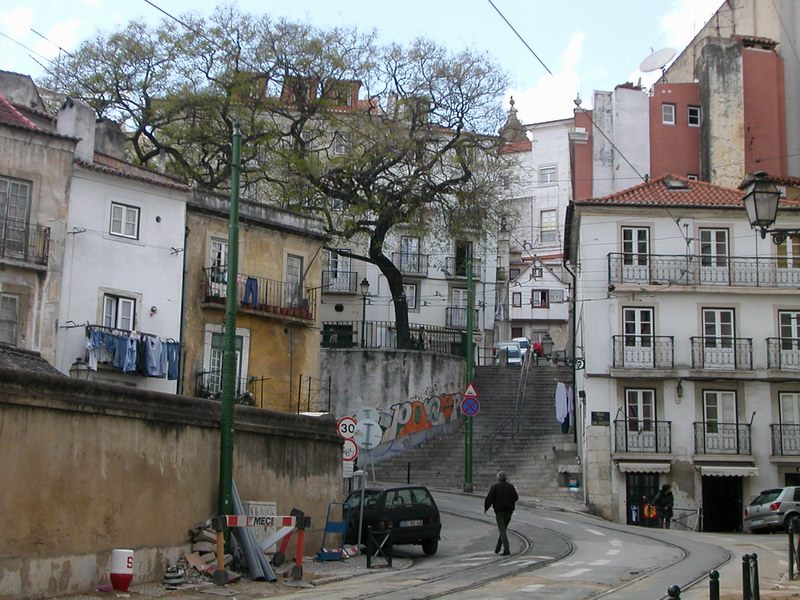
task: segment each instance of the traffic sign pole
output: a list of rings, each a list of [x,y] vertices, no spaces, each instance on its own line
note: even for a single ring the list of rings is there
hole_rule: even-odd
[[[473,307],[474,303],[473,284],[473,265],[472,244],[467,245],[466,267],[467,275],[467,307],[466,324],[467,328],[466,369],[466,374],[467,384],[471,386],[474,376],[473,341]],[[472,471],[473,462],[472,461],[473,425],[471,416],[466,416],[466,423],[465,446],[465,478],[463,490],[469,493],[473,492]]]

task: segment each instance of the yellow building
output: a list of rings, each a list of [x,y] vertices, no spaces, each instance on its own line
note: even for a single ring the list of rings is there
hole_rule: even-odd
[[[318,409],[320,328],[319,313],[322,247],[326,240],[321,221],[265,205],[242,201],[240,205],[236,329],[237,371],[237,402],[283,411],[306,410],[310,388],[314,394],[314,407]],[[229,197],[194,192],[187,206],[187,226],[185,252],[182,378],[180,394],[217,398],[221,389],[225,309],[228,286],[228,265]]]

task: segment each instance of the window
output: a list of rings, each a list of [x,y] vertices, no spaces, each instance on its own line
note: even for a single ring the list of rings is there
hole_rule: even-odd
[[[662,103],[662,124],[675,125],[676,123],[676,108],[675,104],[667,103]]]
[[[779,332],[781,344],[781,349],[785,351],[797,351],[800,346],[800,311],[796,310],[778,311],[779,327]]]
[[[205,383],[208,392],[216,393],[221,391],[222,383],[223,360],[224,354],[224,334],[220,333],[213,333],[209,358],[209,367]],[[234,344],[236,355],[236,394],[242,393],[241,374],[241,358],[243,346],[243,337],[238,335],[235,338]]]
[[[691,174],[687,174],[687,179],[694,181],[695,181],[699,180],[699,176],[697,174],[693,174],[689,173]]]
[[[699,127],[700,125],[701,114],[700,107],[691,105],[688,108],[687,122],[689,127]]]
[[[461,277],[467,277],[467,259],[471,253],[472,243],[467,241],[456,241],[455,246],[455,275]],[[474,272],[474,264],[473,266],[473,274]]]
[[[520,269],[511,267],[509,270],[509,276],[511,280],[513,280],[519,277],[520,273]]]
[[[559,303],[565,301],[564,296],[564,290],[560,289],[549,290],[550,298],[550,303]]]
[[[417,288],[416,284],[403,284],[403,288],[407,303],[409,309],[416,309],[418,305],[417,300]]]
[[[788,268],[795,269],[800,268],[800,236],[789,236],[778,245],[776,250],[777,256],[777,267],[784,269]]]
[[[110,225],[109,232],[114,235],[135,239],[139,239],[139,223],[140,209],[137,207],[112,202],[111,206]]]
[[[800,393],[796,392],[779,392],[780,416],[782,425],[800,425]]]
[[[725,430],[736,423],[736,397],[735,392],[729,391],[703,391],[704,405],[704,416],[707,434],[718,434],[725,433]],[[712,451],[718,448],[710,444]],[[724,425],[730,426],[726,429]]]
[[[533,290],[531,297],[531,303],[534,308],[549,308],[549,290]]]
[[[287,307],[300,307],[302,298],[303,270],[303,257],[289,254],[291,255],[287,255],[286,282],[284,293],[284,299]]]
[[[545,210],[540,212],[540,242],[549,242],[556,241],[558,233],[557,226],[557,210]]]
[[[135,311],[136,301],[134,298],[105,294],[103,297],[103,326],[116,329],[131,331],[135,329]]]
[[[557,184],[558,173],[557,170],[557,165],[543,165],[538,168],[539,174],[539,185],[550,185]]]
[[[522,293],[520,292],[513,292],[512,295],[512,306],[517,307],[521,307],[522,305]]]
[[[18,309],[19,301],[17,296],[5,294],[0,294],[0,343],[4,343],[12,345],[16,345],[17,341],[17,334],[19,317],[18,316]]]
[[[700,229],[700,243],[701,265],[704,267],[727,267],[728,261],[728,231],[725,229]]]
[[[401,242],[400,271],[407,273],[419,273],[421,269],[420,260],[420,241],[419,237],[401,236]]]
[[[26,252],[27,225],[29,218],[29,214],[31,191],[31,184],[23,181],[0,177],[0,245],[9,253],[22,253]]]
[[[543,277],[543,268],[541,267],[534,267],[532,270],[532,274],[534,279],[539,279]]]
[[[334,134],[333,147],[333,155],[343,155],[347,153],[349,148],[350,140],[350,135],[345,133],[339,132],[338,131]]]

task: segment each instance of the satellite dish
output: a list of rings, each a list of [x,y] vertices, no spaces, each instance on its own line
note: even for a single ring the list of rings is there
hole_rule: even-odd
[[[649,72],[661,69],[674,57],[677,52],[675,48],[665,47],[652,53],[641,62],[640,67],[640,71],[645,72]]]

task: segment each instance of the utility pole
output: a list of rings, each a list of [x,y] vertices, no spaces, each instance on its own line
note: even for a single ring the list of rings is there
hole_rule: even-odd
[[[466,323],[467,329],[466,340],[466,385],[472,384],[474,376],[473,335],[474,320],[473,265],[473,253],[472,242],[467,247],[466,267],[467,271],[467,308]],[[473,463],[472,459],[473,433],[472,416],[466,416],[465,451],[464,492],[472,493],[473,489],[472,474]]]
[[[218,511],[219,516],[232,514],[233,451],[234,443],[234,403],[237,373],[235,344],[237,303],[238,254],[239,189],[240,179],[240,154],[241,138],[238,117],[234,125],[232,142],[231,189],[230,220],[228,241],[226,303],[225,317],[220,430],[220,465]],[[226,529],[226,546],[229,541],[229,530]]]

